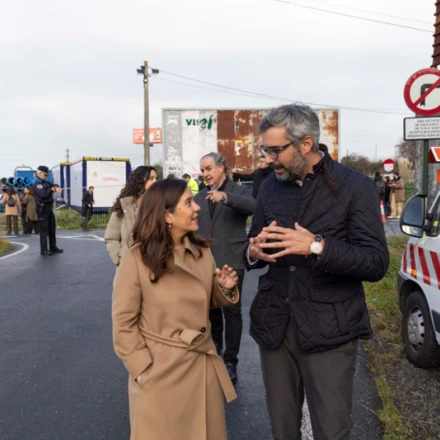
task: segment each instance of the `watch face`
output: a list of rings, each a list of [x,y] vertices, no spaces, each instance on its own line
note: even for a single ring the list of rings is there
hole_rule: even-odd
[[[316,242],[316,241],[312,243],[310,247],[311,252],[315,254],[318,254],[322,252],[323,246],[321,242]]]

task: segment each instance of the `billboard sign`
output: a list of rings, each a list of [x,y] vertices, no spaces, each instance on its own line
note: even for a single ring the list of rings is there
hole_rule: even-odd
[[[149,131],[149,140],[150,144],[161,143],[162,143],[162,129],[160,128],[150,128]],[[133,143],[136,144],[144,144],[144,128],[136,129],[137,128],[133,129]]]
[[[270,109],[251,110],[247,109],[224,110],[210,109],[163,109],[162,113],[163,119],[164,170],[164,176],[172,173],[179,177],[186,173],[193,176],[200,174],[200,158],[210,152],[220,152],[226,160],[229,168],[232,172],[250,173],[257,168],[261,153],[258,147],[261,143],[261,138],[258,130],[258,126]],[[333,159],[338,160],[339,122],[339,111],[335,109],[315,110],[320,120],[321,132],[320,142],[326,144]]]

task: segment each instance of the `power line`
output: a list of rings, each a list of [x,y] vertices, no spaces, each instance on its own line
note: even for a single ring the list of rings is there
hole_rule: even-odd
[[[274,0],[274,1],[287,4],[298,7],[332,14],[347,17],[354,18],[362,20],[376,23],[389,25],[391,26],[409,29],[421,32],[433,33],[433,31],[423,29],[405,25],[374,19],[340,12],[332,11],[327,9],[323,9],[310,6],[302,5],[295,3],[290,2],[292,1],[280,0]]]
[[[408,111],[389,109],[378,109],[333,105],[303,101],[296,99],[285,98],[246,90],[222,85],[202,80],[192,78],[182,75],[166,71],[159,69],[161,73],[191,81],[232,91],[246,94],[245,96],[251,95],[267,99],[278,100],[289,102],[301,102],[301,103],[313,106],[334,108],[357,111],[387,114],[404,115],[409,115]],[[192,86],[194,85],[185,83],[179,83],[183,85]]]
[[[425,24],[432,25],[432,24],[433,23],[420,20],[413,19],[411,18],[398,16],[381,12],[374,11],[363,9],[353,7],[345,5],[338,3],[329,2],[320,0],[308,0],[314,3],[318,3],[335,6],[340,7],[346,9],[369,13],[369,14],[373,14],[397,19],[409,21]]]
[[[210,87],[198,86],[198,85],[181,82],[163,78],[157,77],[155,77],[155,80],[159,80],[177,84],[184,85],[200,89],[209,90],[222,93],[231,94],[249,97],[255,97],[257,96],[252,96],[252,94],[247,94],[236,92],[225,90],[221,90]],[[260,98],[265,99],[269,99],[273,101],[275,98],[264,97],[260,97]]]

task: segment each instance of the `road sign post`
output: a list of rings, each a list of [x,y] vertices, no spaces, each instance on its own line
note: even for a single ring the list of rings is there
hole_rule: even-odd
[[[440,114],[440,71],[434,68],[420,69],[410,77],[404,87],[404,98],[408,108],[418,115],[423,116],[434,116]],[[429,139],[440,139],[440,118],[406,118],[404,121],[404,136],[405,140],[423,140],[423,178],[422,190],[424,194],[428,196],[429,185],[428,184],[428,165]],[[420,119],[420,122],[409,120]],[[412,130],[406,128],[412,126]]]
[[[428,160],[429,146],[429,142],[428,140],[424,140],[423,157],[423,194],[427,196],[428,196]]]

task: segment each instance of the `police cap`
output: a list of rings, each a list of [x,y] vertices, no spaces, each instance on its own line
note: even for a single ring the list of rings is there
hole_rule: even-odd
[[[36,169],[43,172],[47,175],[49,174],[49,168],[46,166],[40,166]]]

